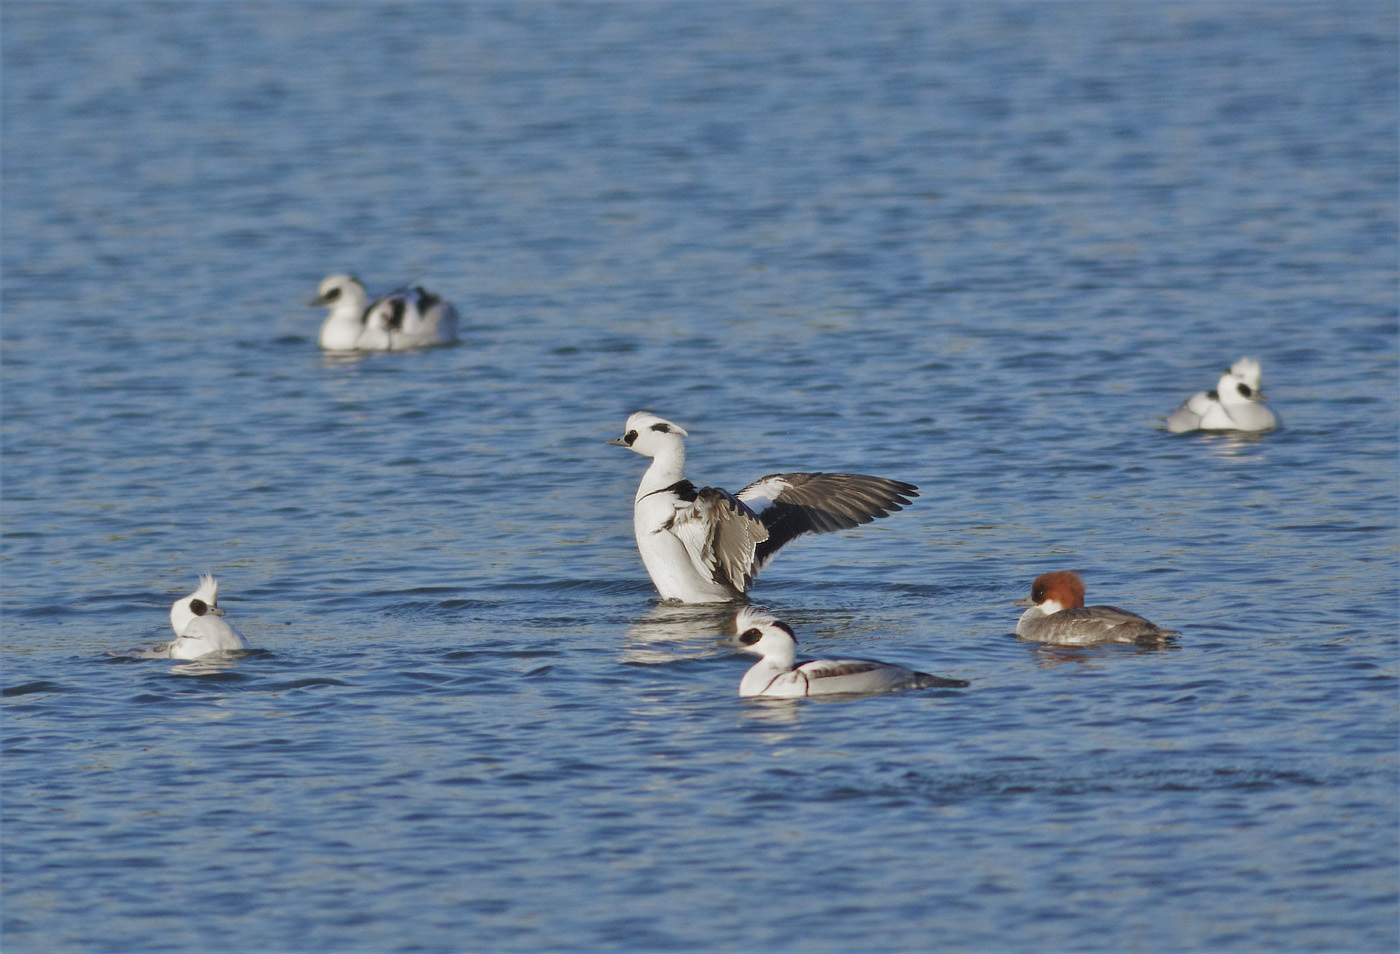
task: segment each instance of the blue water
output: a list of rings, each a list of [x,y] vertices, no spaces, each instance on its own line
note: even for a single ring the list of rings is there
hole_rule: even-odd
[[[3,35],[3,945],[5,952],[192,950],[1395,950],[1400,943],[1397,765],[1397,9],[1393,3],[5,4]],[[689,428],[689,477],[733,489],[774,470],[857,470],[919,483],[915,506],[859,531],[794,543],[759,579],[753,598],[790,621],[807,653],[876,656],[973,682],[969,689],[795,705],[740,701],[735,690],[747,661],[714,648],[730,610],[658,605],[632,542],[629,504],[645,462],[603,442],[644,406]],[[316,283],[342,269],[381,287],[416,280],[456,301],[467,341],[459,347],[338,361],[317,351]],[[1035,574],[1077,567],[1090,594],[1183,632],[1173,650],[1046,649],[1008,635]],[[1156,420],[1244,353],[1257,357],[1284,429],[1261,439],[1167,435]],[[221,579],[220,603],[259,651],[215,667],[110,655],[168,639],[167,609],[207,569]]]

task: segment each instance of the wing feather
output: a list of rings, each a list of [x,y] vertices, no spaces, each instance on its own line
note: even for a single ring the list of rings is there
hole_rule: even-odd
[[[682,543],[696,565],[702,567],[718,583],[731,587],[741,594],[747,590],[756,571],[755,551],[769,537],[769,531],[748,506],[734,496],[719,488],[705,487],[695,493],[694,499],[678,505],[669,529]]]
[[[1064,617],[1068,619],[1087,617],[1102,625],[1121,642],[1129,639],[1135,641],[1148,641],[1164,639],[1179,635],[1177,631],[1167,630],[1137,614],[1110,605],[1098,605],[1089,607],[1071,607],[1054,614],[1053,618]]]
[[[851,675],[891,668],[886,664],[870,660],[850,659],[815,660],[802,665],[800,670],[811,679],[819,679]]]
[[[854,658],[850,659],[818,660],[803,664],[795,671],[806,675],[810,682],[822,679],[856,676],[866,673],[879,672],[885,675],[885,679],[875,681],[874,685],[858,683],[850,687],[850,691],[857,692],[905,688],[961,688],[970,684],[965,680],[946,678],[877,661]]]
[[[853,528],[903,509],[918,495],[916,485],[885,478],[841,473],[788,473],[764,476],[739,492],[736,499],[747,505],[768,530],[768,537],[757,546],[755,573],[769,562],[782,546],[804,533],[824,533]]]

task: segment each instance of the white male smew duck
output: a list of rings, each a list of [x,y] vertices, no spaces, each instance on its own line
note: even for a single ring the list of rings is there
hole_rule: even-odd
[[[736,634],[719,643],[763,657],[741,678],[739,696],[786,699],[828,695],[874,694],[898,690],[935,687],[954,688],[967,687],[968,681],[935,676],[889,663],[864,659],[814,660],[797,665],[796,660],[796,640],[791,628],[768,613],[746,605],[736,615]]]
[[[805,533],[822,533],[855,527],[901,509],[918,496],[915,485],[884,478],[842,473],[787,473],[765,476],[735,494],[713,487],[696,488],[684,475],[686,430],[652,413],[643,411],[629,415],[623,437],[607,441],[652,459],[634,498],[634,532],[641,556],[661,598],[693,603],[743,599],[753,579],[783,545]]]
[[[170,612],[170,621],[177,638],[153,650],[150,655],[186,660],[195,659],[211,653],[247,649],[248,641],[224,619],[225,611],[217,606],[218,583],[209,573],[200,576],[198,588],[190,595],[174,602]]]
[[[1191,397],[1166,418],[1167,430],[1173,433],[1183,433],[1197,430],[1250,432],[1259,433],[1274,430],[1278,425],[1277,416],[1263,403],[1265,399],[1261,389],[1262,372],[1258,361],[1244,356],[1233,364],[1220,378],[1215,391],[1199,392]]]
[[[451,343],[457,340],[458,314],[450,303],[418,286],[401,289],[370,302],[366,288],[359,279],[346,274],[332,274],[323,280],[309,306],[327,306],[329,313],[320,330],[318,342],[322,349],[332,351],[376,351],[403,350]]]

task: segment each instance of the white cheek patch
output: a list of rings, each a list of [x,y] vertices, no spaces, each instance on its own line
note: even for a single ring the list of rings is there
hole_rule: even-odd
[[[1063,605],[1053,598],[1047,598],[1038,605],[1042,612],[1047,615],[1051,615],[1060,612],[1064,609]]]

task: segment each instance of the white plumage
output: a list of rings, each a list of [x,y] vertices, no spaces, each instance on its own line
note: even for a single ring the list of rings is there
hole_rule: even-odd
[[[915,485],[889,479],[855,474],[791,473],[767,475],[735,494],[713,487],[696,488],[684,475],[686,430],[650,412],[636,412],[629,417],[622,437],[606,443],[625,447],[652,460],[634,497],[634,532],[643,561],[662,598],[691,602],[716,602],[743,598],[756,575],[786,543],[805,533],[821,533],[854,527],[899,510],[918,495]]]
[[[170,612],[170,621],[177,638],[153,651],[151,655],[179,659],[195,659],[210,653],[246,649],[248,644],[245,638],[224,619],[225,611],[217,606],[218,583],[211,575],[205,574],[200,577],[199,586],[192,594],[174,602]]]
[[[1261,385],[1262,372],[1258,361],[1245,356],[1233,364],[1220,378],[1215,391],[1199,392],[1191,397],[1166,418],[1167,429],[1174,434],[1200,430],[1217,431],[1264,432],[1276,429],[1279,421],[1271,409],[1265,406]]]
[[[368,306],[368,296],[364,286],[357,278],[343,274],[333,274],[325,278],[319,286],[317,296],[307,303],[312,306],[326,306],[329,312],[320,329],[318,343],[322,349],[333,351],[354,351],[364,327],[365,312]]]
[[[333,274],[324,279],[310,305],[328,307],[329,313],[321,328],[318,340],[321,348],[333,351],[377,351],[404,350],[451,343],[458,339],[458,315],[452,304],[418,286],[401,289],[370,302],[364,286],[357,278],[344,274]]]
[[[889,663],[865,659],[830,659],[796,663],[796,641],[791,628],[768,613],[746,606],[736,614],[736,634],[720,643],[763,657],[741,678],[739,696],[785,699],[827,695],[875,694],[897,690],[936,687],[955,688],[968,686],[967,681],[934,676]]]
[[[448,344],[457,340],[458,315],[452,304],[418,286],[383,297],[371,306],[365,314],[365,327],[356,345],[357,350],[394,351]]]

